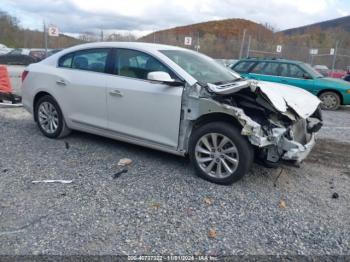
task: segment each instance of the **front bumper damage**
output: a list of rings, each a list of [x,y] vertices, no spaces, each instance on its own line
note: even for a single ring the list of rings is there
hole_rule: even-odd
[[[190,133],[185,129],[192,129],[191,123],[196,121],[200,117],[214,113],[229,115],[233,117],[239,124],[242,127],[241,132],[256,149],[257,155],[263,162],[276,163],[282,160],[300,164],[310,153],[315,144],[315,140],[316,134],[322,126],[322,117],[319,108],[320,101],[314,96],[303,90],[293,94],[293,88],[287,87],[283,96],[278,93],[279,91],[274,92],[267,83],[263,83],[261,89],[259,83],[252,83],[245,81],[235,90],[230,92],[219,87],[209,87],[208,93],[205,88],[198,86],[187,90],[183,104],[183,118],[181,134],[182,145],[185,145]]]
[[[262,126],[254,121],[240,109],[231,108],[231,110],[236,110],[240,111],[238,120],[242,125],[242,129],[241,134],[247,137],[251,143],[253,145],[265,151],[266,153],[264,157],[267,161],[276,163],[281,160],[293,161],[295,163],[300,163],[309,155],[315,145],[315,140],[316,134],[322,126],[322,120],[319,120],[312,118],[313,125],[308,125],[306,120],[299,120],[305,124],[300,126],[297,122],[294,126],[288,128],[272,128],[267,136],[264,132]],[[298,132],[299,138],[291,139],[292,128],[294,127],[294,132]]]
[[[310,140],[307,144],[303,145],[295,141],[291,141],[284,139],[283,138],[283,143],[282,148],[286,150],[287,151],[283,154],[282,159],[296,161],[298,164],[302,161],[309,155],[315,144],[315,134],[313,133]]]

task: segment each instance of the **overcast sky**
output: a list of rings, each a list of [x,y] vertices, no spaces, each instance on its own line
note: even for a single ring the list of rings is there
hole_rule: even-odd
[[[101,29],[111,31],[131,31],[140,35],[156,30],[199,22],[229,18],[245,18],[260,23],[267,22],[279,30],[287,29],[338,17],[350,15],[350,0],[221,0],[84,0],[1,0],[0,9],[9,13],[19,18],[23,27],[33,29],[42,29],[43,19],[49,24],[57,25],[61,32],[76,33]]]

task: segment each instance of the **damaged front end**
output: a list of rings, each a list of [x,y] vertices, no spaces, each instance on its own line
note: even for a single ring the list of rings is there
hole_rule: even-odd
[[[265,163],[276,163],[281,160],[286,160],[298,163],[304,160],[308,155],[315,144],[315,134],[319,131],[322,126],[322,117],[319,99],[306,91],[301,89],[279,84],[244,80],[240,80],[225,84],[217,85],[209,84],[204,87],[197,84],[186,91],[186,98],[183,102],[184,113],[183,120],[183,126],[186,126],[199,117],[207,114],[216,113],[222,113],[232,116],[242,127],[241,134],[247,137],[250,142],[256,149],[256,156]],[[182,136],[187,132],[182,129]]]

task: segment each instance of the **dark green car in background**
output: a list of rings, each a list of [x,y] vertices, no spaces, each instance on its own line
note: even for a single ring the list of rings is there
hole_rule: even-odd
[[[306,90],[319,97],[323,103],[321,108],[329,110],[334,110],[338,109],[340,105],[350,105],[350,83],[340,79],[325,77],[312,68],[310,65],[299,61],[280,59],[252,58],[248,58],[239,61],[230,67],[230,68],[244,77],[250,79],[255,79],[261,81],[275,82],[295,86]]]

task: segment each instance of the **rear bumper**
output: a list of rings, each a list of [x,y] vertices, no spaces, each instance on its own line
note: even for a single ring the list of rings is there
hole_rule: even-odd
[[[315,145],[315,135],[316,134],[312,133],[309,141],[307,144],[303,145],[298,142],[289,140],[288,139],[284,139],[282,147],[285,151],[285,152],[282,156],[283,161],[284,160],[293,161],[300,163],[301,162],[308,156]]]

